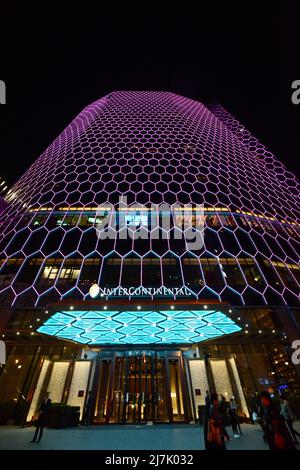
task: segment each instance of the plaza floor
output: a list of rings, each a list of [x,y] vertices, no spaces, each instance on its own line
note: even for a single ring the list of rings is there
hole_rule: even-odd
[[[30,443],[34,433],[35,428],[31,427],[25,428],[4,426],[0,426],[0,450],[7,450],[130,450],[199,450],[204,449],[203,428],[195,424],[189,425],[148,425],[140,426],[130,425],[102,426],[85,428],[45,429],[43,438],[40,443]],[[242,425],[242,437],[234,439],[228,427],[231,440],[227,443],[228,450],[263,450],[268,449],[262,438],[262,431],[258,425]]]

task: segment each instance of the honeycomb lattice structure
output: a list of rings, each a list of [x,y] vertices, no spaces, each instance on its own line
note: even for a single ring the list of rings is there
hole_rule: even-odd
[[[0,214],[2,213],[7,206],[7,204],[1,196],[0,197]]]
[[[289,172],[281,162],[270,152],[246,129],[226,110],[219,104],[213,102],[206,105],[210,110],[219,120],[223,122],[228,129],[241,141],[248,151],[264,162],[270,176],[280,181],[291,188],[293,195],[299,198],[300,192],[300,187],[299,182],[293,173]]]
[[[200,103],[168,92],[113,92],[85,108],[35,162],[5,196],[9,206],[1,214],[0,262],[0,294],[2,301],[8,305],[38,306],[65,298],[89,299],[88,289],[93,281],[106,286],[151,285],[152,279],[156,286],[187,286],[197,298],[227,301],[234,305],[297,305],[299,297],[299,184],[294,176],[220,105],[214,104],[207,107]],[[204,204],[206,219],[203,248],[197,252],[187,249],[187,245],[170,239],[157,242],[149,240],[99,240],[96,231],[95,208],[109,204],[116,205],[121,196],[127,196],[127,204],[138,203],[145,208],[150,204]]]

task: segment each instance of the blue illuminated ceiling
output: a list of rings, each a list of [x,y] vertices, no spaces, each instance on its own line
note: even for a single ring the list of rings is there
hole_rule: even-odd
[[[125,344],[170,344],[197,343],[240,331],[241,327],[223,312],[216,310],[195,310],[177,311],[173,310],[161,311],[121,311],[117,310],[77,311],[56,312],[36,331],[62,339],[71,340],[84,344],[104,344],[108,345]]]

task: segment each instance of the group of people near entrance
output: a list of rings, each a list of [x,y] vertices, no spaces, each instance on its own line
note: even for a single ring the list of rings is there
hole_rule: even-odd
[[[298,443],[297,439],[300,435],[293,427],[294,417],[286,397],[282,396],[280,400],[280,405],[274,402],[270,394],[264,391],[258,396],[254,394],[251,399],[251,422],[260,424],[263,431],[263,439],[268,445],[270,450],[296,450]],[[225,427],[230,424],[232,428],[233,437],[238,438],[242,435],[238,411],[238,408],[233,398],[228,402],[222,394],[220,400],[217,394],[206,391],[205,402],[204,423],[204,432],[205,448],[208,450],[226,450],[226,443],[231,439]]]
[[[232,397],[228,403],[223,395],[221,395],[220,400],[217,394],[206,391],[205,401],[204,422],[204,430],[205,448],[208,450],[226,450],[226,442],[230,440],[226,427],[229,423],[231,426],[234,439],[235,438],[239,438],[242,434],[239,418],[237,405],[234,399]]]
[[[253,394],[250,401],[250,414],[252,423],[258,423],[261,427],[263,431],[263,439],[268,443],[270,450],[295,450],[298,443],[297,439],[300,435],[293,427],[294,417],[286,397],[281,396],[280,402],[280,406],[274,401],[269,393],[264,391],[259,394]],[[222,394],[219,399],[217,394],[206,391],[205,401],[204,422],[204,432],[205,448],[208,450],[226,450],[226,444],[230,439],[226,426],[231,425],[233,436],[235,438],[240,438],[242,434],[237,404],[233,398],[228,402]],[[48,391],[41,403],[38,414],[35,433],[32,442],[40,442],[43,434],[43,430],[47,422],[48,413],[51,407],[51,401],[50,394]],[[92,402],[92,392],[90,391],[87,398],[83,415],[82,426],[88,426],[91,420]]]

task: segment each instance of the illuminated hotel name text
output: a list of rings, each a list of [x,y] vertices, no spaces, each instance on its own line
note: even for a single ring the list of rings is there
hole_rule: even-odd
[[[100,288],[97,284],[93,284],[89,291],[91,298],[114,296],[138,297],[143,296],[170,296],[174,297],[179,296],[190,296],[194,294],[185,286],[172,288],[168,288],[163,286],[157,288],[151,287],[127,287],[105,288]]]

